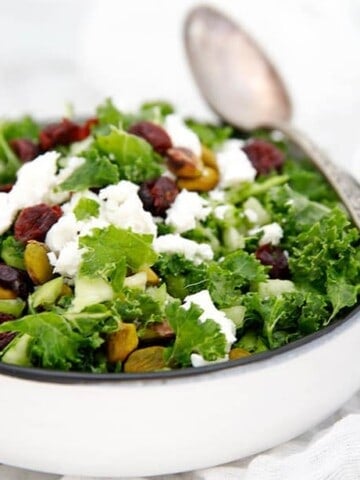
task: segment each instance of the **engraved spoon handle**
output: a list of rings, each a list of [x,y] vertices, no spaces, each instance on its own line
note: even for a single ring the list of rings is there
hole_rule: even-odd
[[[343,203],[349,212],[356,226],[360,229],[360,186],[352,176],[330,161],[326,154],[322,151],[302,132],[288,124],[278,124],[274,127],[280,131],[306,154],[319,170],[326,178],[338,194]]]

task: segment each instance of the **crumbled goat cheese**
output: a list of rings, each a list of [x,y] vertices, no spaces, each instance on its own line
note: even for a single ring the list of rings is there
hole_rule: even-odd
[[[225,192],[222,190],[216,188],[216,189],[210,191],[209,194],[209,198],[214,201],[219,202],[225,202]]]
[[[252,223],[257,223],[259,219],[259,217],[256,211],[250,208],[247,208],[244,210],[244,214],[247,219]]]
[[[64,191],[57,191],[59,186],[72,175],[74,171],[82,165],[85,161],[85,159],[80,157],[73,156],[68,158],[67,158],[65,166],[60,170],[55,179],[55,182],[52,189],[49,192],[48,198],[50,203],[62,203],[69,199],[70,196],[70,192]]]
[[[79,229],[78,222],[75,216],[72,212],[69,212],[60,217],[58,221],[50,228],[46,235],[45,242],[51,251],[58,253],[64,248],[67,243],[76,239],[79,234]]]
[[[219,186],[222,188],[226,188],[235,186],[245,182],[253,182],[257,173],[244,151],[240,149],[238,145],[233,143],[225,142],[221,149],[218,151],[216,156],[220,174],[220,179]]]
[[[10,228],[17,214],[22,208],[36,205],[40,203],[47,203],[49,194],[56,182],[57,159],[60,155],[56,152],[49,152],[39,156],[32,161],[24,164],[17,172],[17,179],[11,191],[2,195],[0,201],[1,212],[0,217],[0,235]]]
[[[116,185],[111,185],[99,191],[99,199],[102,200],[101,217],[114,225],[125,229],[129,228],[135,233],[156,235],[157,231],[157,227],[150,212],[144,211],[142,203],[137,193],[139,186],[129,181],[122,180]]]
[[[0,235],[10,228],[18,212],[25,207],[30,207],[41,203],[54,204],[59,204],[66,200],[69,196],[69,192],[56,192],[54,191],[73,171],[83,160],[76,157],[70,158],[68,166],[63,169],[57,174],[57,161],[60,155],[58,152],[53,151],[40,155],[30,162],[25,163],[17,172],[17,179],[10,193],[2,194],[0,198]]]
[[[204,199],[196,192],[190,192],[184,189],[177,196],[174,202],[166,212],[167,216],[165,222],[168,225],[174,227],[177,233],[183,233],[196,227],[197,220],[205,220],[209,214],[211,210],[208,205],[208,201]]]
[[[180,147],[187,148],[192,151],[195,155],[200,156],[202,150],[200,141],[198,137],[185,123],[181,117],[175,114],[170,114],[165,117],[164,128],[171,139],[173,147]]]
[[[199,354],[194,353],[190,355],[190,357],[191,363],[193,367],[200,367],[213,364],[216,363],[221,363],[226,361],[229,360],[229,356],[227,355],[221,358],[217,359],[213,361],[207,361]]]
[[[245,141],[240,139],[228,139],[222,143],[221,147],[221,151],[226,151],[242,149],[245,144]]]
[[[213,211],[216,218],[220,220],[224,220],[227,212],[229,212],[232,208],[232,206],[230,205],[219,205],[215,207]]]
[[[159,253],[180,254],[184,255],[188,260],[192,261],[195,265],[199,265],[203,261],[211,260],[213,257],[213,252],[210,246],[207,244],[202,243],[200,244],[196,242],[182,237],[178,234],[166,234],[154,239],[153,244],[154,250]]]
[[[49,252],[48,257],[51,265],[54,267],[53,271],[65,277],[71,278],[75,276],[78,270],[81,261],[81,257],[84,250],[78,247],[78,241],[71,241],[66,243],[62,249],[57,258],[54,252]]]
[[[260,246],[267,244],[278,245],[280,241],[283,236],[283,230],[278,223],[275,222],[270,224],[257,228],[251,230],[248,232],[252,235],[261,232],[263,234],[259,241]]]
[[[236,327],[233,321],[228,318],[225,313],[217,309],[214,305],[208,290],[203,290],[195,294],[185,297],[184,301],[183,308],[189,309],[192,303],[197,305],[204,311],[199,318],[200,322],[204,322],[209,318],[218,324],[227,341],[227,352],[230,350],[231,346],[236,340]],[[206,362],[200,355],[199,358],[195,357],[194,360],[193,366],[200,366],[204,364],[200,359],[204,360]],[[224,358],[220,360],[225,360],[228,358]]]
[[[101,190],[98,195],[90,191],[79,192],[73,195],[70,201],[62,206],[64,214],[50,229],[46,236],[45,242],[50,249],[49,258],[55,272],[63,275],[68,278],[74,277],[80,264],[82,252],[78,245],[78,240],[80,236],[90,235],[95,228],[105,228],[111,224],[125,229],[129,228],[136,233],[146,233],[156,235],[157,227],[150,213],[144,211],[141,201],[137,194],[138,186],[129,181],[122,181],[115,185],[111,185]],[[81,198],[89,198],[99,203],[100,207],[99,216],[78,221],[73,211]]]

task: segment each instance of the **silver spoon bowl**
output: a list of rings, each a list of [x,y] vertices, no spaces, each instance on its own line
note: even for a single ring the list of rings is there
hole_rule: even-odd
[[[303,133],[291,126],[290,122],[292,111],[290,97],[279,74],[264,52],[245,30],[224,14],[210,6],[199,6],[190,11],[185,21],[184,30],[185,47],[189,63],[196,82],[204,98],[213,111],[226,122],[241,130],[249,131],[260,128],[280,131],[309,157],[316,167],[328,180],[349,212],[355,225],[360,229],[360,188],[354,178],[333,164],[320,149],[313,144]]]

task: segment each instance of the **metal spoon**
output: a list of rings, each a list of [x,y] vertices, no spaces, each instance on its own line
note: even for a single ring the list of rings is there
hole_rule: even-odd
[[[255,41],[238,25],[218,10],[208,6],[199,6],[192,9],[185,20],[184,35],[186,51],[190,66],[200,91],[211,108],[225,121],[242,130],[250,130],[261,127],[280,131],[306,154],[329,181],[348,210],[356,226],[360,229],[360,187],[354,179],[335,165],[303,134],[290,125],[291,113],[291,102],[284,84],[275,68]]]

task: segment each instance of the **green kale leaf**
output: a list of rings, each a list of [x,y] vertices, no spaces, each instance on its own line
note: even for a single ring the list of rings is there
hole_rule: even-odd
[[[11,234],[2,241],[0,249],[0,256],[3,261],[8,265],[25,271],[24,254],[25,247],[23,243],[18,241]]]
[[[174,331],[176,336],[173,346],[168,349],[168,362],[170,366],[179,366],[186,367],[191,365],[191,354],[196,353],[201,354],[206,361],[213,361],[224,357],[226,353],[227,342],[225,336],[221,331],[220,327],[214,320],[208,319],[202,323],[199,319],[204,310],[192,303],[188,311],[181,307],[179,301],[174,301],[167,306],[165,311],[168,322]]]
[[[104,102],[97,107],[96,112],[96,116],[101,130],[105,129],[111,126],[111,125],[117,127],[126,129],[130,124],[132,120],[132,116],[126,114],[122,112],[115,106],[110,98],[107,98]]]
[[[15,180],[17,170],[21,167],[21,163],[15,154],[10,147],[7,140],[5,136],[6,128],[6,123],[0,123],[0,185],[14,182]]]
[[[268,278],[267,273],[267,269],[257,260],[253,254],[250,254],[243,250],[238,250],[229,254],[220,262],[212,262],[208,270],[208,288],[213,301],[220,308],[226,308],[235,305],[241,304],[241,295],[247,291],[251,286],[264,281]]]
[[[120,292],[117,298],[112,304],[112,308],[124,322],[135,322],[145,326],[149,323],[156,322],[161,322],[164,318],[165,314],[164,312],[165,302],[159,300],[156,296],[151,294],[149,290],[144,292],[143,290],[126,288],[121,292]]]
[[[134,135],[129,134],[112,126],[110,133],[106,135],[100,135],[96,138],[95,143],[98,149],[102,152],[110,156],[117,165],[120,179],[123,179],[138,183],[160,176],[163,170],[162,166],[159,163],[158,157],[153,150],[150,144],[141,138]]]
[[[111,225],[103,229],[93,229],[91,235],[85,236],[79,238],[79,244],[80,248],[85,248],[79,270],[79,277],[100,278],[111,284],[114,291],[117,292],[121,290],[127,267],[136,272],[150,266],[156,261],[157,256],[152,247],[152,235],[138,234]]]
[[[118,168],[104,155],[99,154],[95,149],[91,148],[90,150],[81,153],[81,156],[85,158],[85,162],[81,165],[60,185],[60,189],[66,191],[81,191],[90,188],[100,188],[112,184],[116,184],[119,180]]]
[[[68,370],[74,365],[79,365],[81,362],[81,357],[80,348],[84,346],[84,339],[80,334],[72,330],[71,325],[60,315],[50,312],[45,312],[33,315],[29,315],[17,320],[6,322],[0,325],[0,332],[14,332],[31,335],[32,339],[29,352],[33,365],[40,366],[46,368],[55,368],[63,370]]]
[[[88,219],[92,217],[97,217],[99,214],[100,206],[98,202],[92,199],[88,198],[81,198],[75,207],[73,211],[75,215],[75,216],[78,221]]]
[[[166,284],[168,293],[175,298],[183,299],[188,295],[196,293],[206,288],[207,282],[207,265],[203,263],[199,265],[194,265],[194,263],[187,259],[183,255],[177,254],[161,254],[158,259],[153,268],[156,273],[161,277]]]
[[[230,126],[217,125],[211,124],[207,124],[197,121],[193,119],[188,119],[186,122],[187,126],[197,134],[199,138],[201,143],[211,149],[215,149],[220,147],[227,139],[231,137],[233,130]]]
[[[33,141],[37,141],[40,131],[40,127],[30,116],[25,116],[15,121],[7,121],[4,125],[4,137],[8,142],[14,139],[28,139]]]

